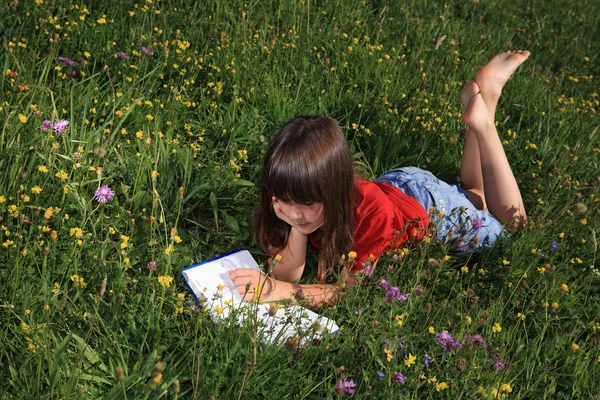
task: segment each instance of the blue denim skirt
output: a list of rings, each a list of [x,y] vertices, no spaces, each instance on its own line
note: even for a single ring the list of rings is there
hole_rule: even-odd
[[[450,185],[440,180],[428,171],[415,167],[405,167],[386,172],[375,180],[393,185],[406,194],[416,199],[429,213],[430,223],[438,239],[450,245],[453,253],[464,254],[471,253],[483,247],[491,247],[501,235],[508,235],[506,231],[499,221],[494,218],[490,212],[477,209],[469,199],[465,191],[457,185]]]

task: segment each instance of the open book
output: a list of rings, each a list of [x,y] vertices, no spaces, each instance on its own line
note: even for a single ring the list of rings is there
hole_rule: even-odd
[[[204,304],[216,320],[224,320],[233,312],[237,313],[237,318],[240,323],[249,318],[253,319],[256,312],[256,320],[264,343],[283,343],[289,337],[295,338],[299,336],[302,341],[320,336],[324,333],[337,331],[338,327],[334,321],[298,305],[284,305],[280,303],[262,304],[251,303],[243,301],[227,272],[235,269],[244,268],[260,269],[253,257],[247,250],[238,250],[185,268],[182,273],[184,281],[196,299]]]

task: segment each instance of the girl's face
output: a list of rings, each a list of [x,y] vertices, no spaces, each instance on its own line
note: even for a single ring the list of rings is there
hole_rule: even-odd
[[[284,221],[297,228],[300,232],[308,235],[314,232],[324,224],[323,203],[319,202],[310,204],[303,204],[297,203],[291,200],[287,201],[283,201],[273,197],[273,206],[277,216]]]

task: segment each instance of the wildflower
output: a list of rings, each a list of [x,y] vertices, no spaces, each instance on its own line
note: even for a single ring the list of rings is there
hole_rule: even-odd
[[[404,364],[409,368],[414,364],[415,364],[417,357],[409,353],[409,356],[405,359]]]
[[[54,131],[58,134],[62,133],[66,130],[67,126],[69,123],[69,121],[65,120],[60,120],[56,122],[55,122],[53,126]]]
[[[282,260],[282,256],[279,254],[277,254],[274,258],[274,259],[276,262],[280,262]]]
[[[348,254],[348,258],[351,260],[355,259],[357,257],[357,253],[354,251],[350,251]]]
[[[147,263],[147,267],[149,270],[156,271],[157,265],[156,261],[151,261]]]
[[[382,372],[378,372],[377,375],[379,379],[383,379],[385,376],[386,375]]]
[[[41,126],[42,131],[47,131],[52,127],[52,123],[51,120],[43,120]]]
[[[18,117],[21,123],[27,123],[28,119],[25,115],[21,114],[19,114]]]
[[[120,58],[122,59],[129,60],[130,58],[131,57],[124,52],[116,52],[115,55]]]
[[[551,245],[553,250],[556,250],[558,247],[558,243],[557,241],[553,241]]]
[[[69,66],[76,66],[77,64],[76,62],[68,58],[64,57],[58,57],[58,61],[60,61]]]
[[[504,369],[505,367],[505,365],[503,360],[501,357],[495,356],[497,357],[494,357],[490,360],[486,360],[486,363],[490,363],[491,362],[493,363],[491,367],[491,369],[495,370],[496,371],[500,371]]]
[[[444,352],[450,352],[455,353],[457,347],[459,350],[462,346],[459,340],[453,337],[447,331],[443,331],[440,333],[436,333],[436,337],[439,345],[442,347]]]
[[[154,52],[152,48],[151,49],[147,49],[147,48],[143,46],[141,49],[143,53],[147,56],[153,56],[154,54]]]
[[[36,195],[41,193],[43,189],[40,187],[36,185],[37,186],[35,186],[31,188],[31,192]]]
[[[481,348],[485,347],[486,343],[485,341],[480,334],[476,334],[478,335],[470,335],[465,338],[465,341],[469,342],[473,346]]]
[[[474,229],[479,230],[483,225],[483,220],[479,218],[477,218],[473,220],[472,223]]]
[[[429,362],[431,359],[431,357],[427,354],[425,354],[423,363],[423,367],[425,368],[429,368]]]
[[[164,287],[170,287],[171,282],[173,281],[173,277],[171,276],[159,276],[158,279],[159,284],[160,284]]]
[[[439,392],[443,390],[445,390],[449,388],[449,385],[445,382],[441,382],[436,384],[436,391]]]
[[[563,283],[561,286],[561,290],[564,292],[568,292],[569,289],[567,284]]]
[[[494,333],[498,333],[502,331],[502,327],[499,323],[495,323],[492,328],[492,330]]]
[[[574,351],[578,350],[581,347],[578,344],[574,343],[571,346],[571,350]]]
[[[339,394],[343,394],[344,392],[351,395],[355,393],[355,389],[356,385],[354,381],[352,379],[348,380],[347,378],[343,378],[345,379],[339,381],[336,386],[336,390]]]
[[[367,278],[368,277],[372,276],[374,269],[372,265],[370,265],[364,270],[364,274]]]
[[[39,165],[38,168],[39,172],[44,173],[48,173],[49,171],[47,167],[43,165]]]
[[[105,185],[103,185],[98,188],[95,192],[95,196],[94,196],[97,201],[101,203],[106,203],[112,199],[115,193],[111,188]]]
[[[392,303],[396,301],[406,301],[410,295],[408,293],[404,294],[401,293],[399,288],[394,286],[390,286],[388,282],[382,279],[377,283],[386,290],[385,301],[389,303]]]
[[[392,355],[390,350],[387,347],[383,349],[384,353],[386,353],[387,361],[389,362],[393,359],[393,355]]]
[[[500,391],[504,391],[510,393],[512,392],[512,388],[510,384],[506,383],[505,383],[501,385],[500,390]]]
[[[403,374],[399,372],[397,372],[393,375],[392,380],[392,382],[399,382],[402,384],[404,384],[406,380],[405,376],[403,376]]]

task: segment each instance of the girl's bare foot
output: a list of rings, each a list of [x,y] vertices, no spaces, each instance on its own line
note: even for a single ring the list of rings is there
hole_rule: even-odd
[[[512,74],[530,55],[529,51],[517,50],[519,51],[509,51],[498,54],[491,59],[487,64],[479,69],[476,73],[476,81],[482,93],[483,100],[492,116],[495,115],[496,106],[504,85]]]
[[[466,109],[475,95],[479,94],[479,87],[475,81],[471,80],[464,85],[460,95],[460,101],[464,108]]]
[[[466,109],[463,115],[463,120],[467,125],[470,128],[480,131],[484,129],[484,125],[494,124],[494,120],[483,99],[478,84],[474,81],[469,81],[464,87],[461,93],[460,98],[461,103]]]

